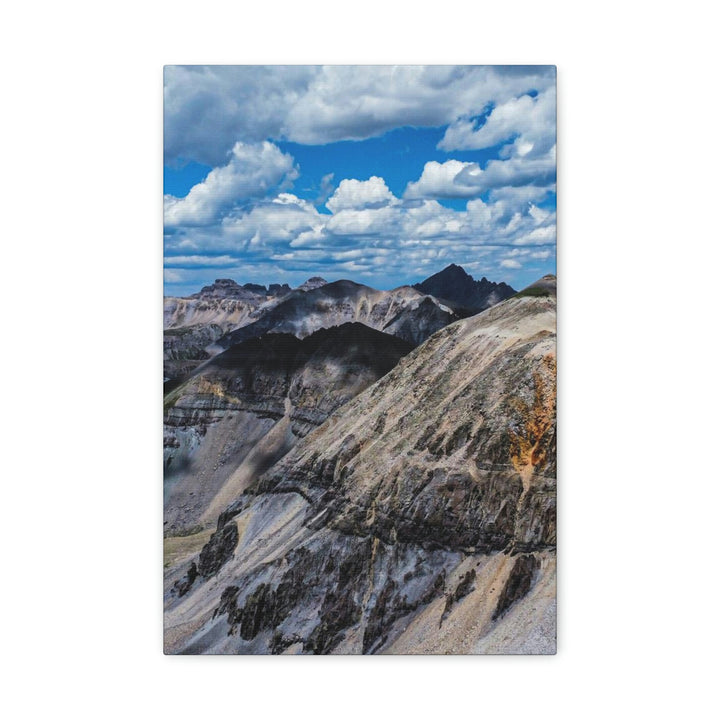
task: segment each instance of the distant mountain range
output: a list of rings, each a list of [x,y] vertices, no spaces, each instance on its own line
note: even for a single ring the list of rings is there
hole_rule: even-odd
[[[486,280],[476,281],[457,265],[450,265],[445,270],[412,287],[404,286],[386,292],[347,280],[328,283],[322,278],[314,276],[293,291],[285,284],[272,284],[268,287],[249,283],[241,286],[232,279],[220,279],[187,298],[166,297],[164,311],[165,341],[165,379],[176,381],[218,352],[236,343],[268,333],[289,333],[301,338],[321,328],[335,326],[348,322],[359,322],[417,345],[439,329],[457,320],[485,309],[514,293],[513,289],[503,283],[493,283]]]
[[[358,322],[391,335],[396,335],[416,345],[438,329],[458,319],[458,315],[435,299],[406,286],[389,291],[382,291],[348,280],[342,280],[314,287],[313,289],[292,291],[272,307],[268,308],[257,321],[226,334],[217,342],[220,347],[228,347],[237,342],[269,332],[286,332],[303,338],[321,328],[334,326],[348,322]]]
[[[202,288],[200,292],[190,296],[193,298],[225,298],[250,299],[254,296],[281,296],[291,291],[291,288],[286,284],[271,284],[268,288],[262,285],[251,283],[247,283],[241,286],[231,279],[217,279],[213,284]]]

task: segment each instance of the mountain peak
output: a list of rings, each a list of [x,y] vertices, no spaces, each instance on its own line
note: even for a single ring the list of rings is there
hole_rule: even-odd
[[[453,263],[420,283],[412,286],[422,292],[476,311],[481,311],[515,294],[515,290],[504,283],[495,283],[484,277],[478,282],[460,266]]]
[[[219,278],[214,281],[213,285],[207,286],[202,290],[208,289],[209,290],[213,288],[221,288],[236,289],[240,287],[237,282],[229,278]]]
[[[429,278],[428,279],[445,276],[452,277],[465,277],[472,278],[463,267],[459,265],[452,263],[442,270]]]

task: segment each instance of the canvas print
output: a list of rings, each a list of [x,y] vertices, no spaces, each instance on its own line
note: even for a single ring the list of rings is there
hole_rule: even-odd
[[[554,66],[167,66],[164,73],[164,649],[167,654],[551,654],[556,652],[556,76]]]

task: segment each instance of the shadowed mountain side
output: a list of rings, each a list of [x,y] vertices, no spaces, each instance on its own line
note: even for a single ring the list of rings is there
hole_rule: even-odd
[[[218,340],[218,345],[225,348],[242,341],[268,333],[288,333],[302,338],[322,328],[335,326],[348,322],[358,322],[417,344],[425,340],[430,334],[456,320],[460,317],[449,308],[441,306],[439,302],[407,286],[388,291],[381,291],[347,280],[341,280],[305,291],[293,291],[266,312],[256,321],[227,334]],[[434,306],[433,311],[428,311],[428,302]]]
[[[175,385],[202,363],[213,356],[207,349],[226,332],[222,325],[209,323],[173,328],[166,328],[163,334],[163,366],[164,382],[168,384],[165,389]]]
[[[302,340],[288,334],[271,334],[241,343],[218,355],[165,397],[165,531],[171,534],[186,532],[214,521],[221,510],[259,474],[266,470],[310,430],[322,423],[329,414],[388,372],[413,348],[409,343],[357,323],[321,330]]]
[[[415,346],[419,345],[439,329],[444,327],[465,315],[454,309],[447,308],[443,309],[434,298],[427,296],[416,305],[408,306],[402,310],[386,325],[382,328],[383,332],[402,338],[410,342]]]
[[[400,361],[396,368],[329,417],[239,495],[219,518],[217,529],[191,565],[191,556],[166,575],[166,651],[186,653],[553,653],[555,648],[555,298],[550,296],[512,298],[480,314],[445,327]]]
[[[504,282],[496,283],[489,281],[484,277],[479,281],[474,280],[463,268],[455,264],[451,264],[440,272],[413,286],[417,290],[477,312],[484,310],[514,295],[516,291]]]

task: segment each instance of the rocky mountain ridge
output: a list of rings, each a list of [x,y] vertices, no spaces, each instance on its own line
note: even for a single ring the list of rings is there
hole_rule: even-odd
[[[389,291],[382,291],[348,280],[340,280],[303,291],[294,291],[263,313],[260,318],[224,335],[218,342],[219,346],[226,348],[237,342],[272,332],[284,332],[303,338],[321,328],[335,326],[348,322],[360,322],[370,327],[418,344],[435,331],[460,318],[452,310],[432,298],[405,286]]]
[[[546,279],[542,291],[509,299],[484,312],[442,328],[404,358],[391,371],[332,414],[256,478],[225,507],[200,553],[187,555],[168,570],[166,578],[166,651],[186,653],[255,653],[554,652],[555,524],[555,281]]]
[[[302,338],[323,327],[337,326],[347,322],[361,322],[371,327],[402,338],[417,345],[438,329],[478,310],[462,307],[454,301],[441,301],[432,293],[408,286],[382,291],[347,280],[328,283],[321,277],[311,277],[293,291],[287,284],[272,284],[267,287],[251,283],[240,285],[232,279],[219,279],[187,298],[166,297],[164,301],[164,373],[166,380],[177,381],[219,352],[234,343],[271,332],[289,333]],[[483,296],[485,305],[499,301],[505,284],[489,283],[490,291]],[[443,273],[459,271],[471,285],[475,282],[460,268],[451,265]]]

